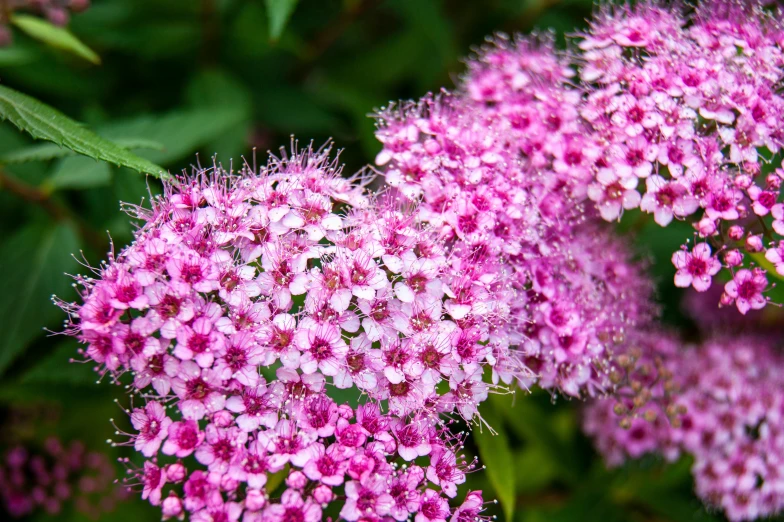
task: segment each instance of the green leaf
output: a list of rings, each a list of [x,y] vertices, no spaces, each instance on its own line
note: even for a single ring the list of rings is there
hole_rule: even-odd
[[[71,254],[80,250],[76,233],[66,224],[47,226],[27,225],[0,246],[0,271],[4,278],[4,287],[0,297],[0,375],[21,354],[30,341],[42,334],[42,328],[52,325],[52,321],[64,315],[51,302],[52,293],[67,298],[72,281],[65,273],[73,273],[78,265]]]
[[[95,364],[81,363],[77,355],[78,344],[74,339],[59,343],[52,353],[42,359],[29,370],[21,376],[20,382],[24,384],[55,384],[91,386],[98,380],[99,376],[94,370]]]
[[[45,19],[28,15],[16,14],[11,17],[12,23],[30,36],[52,47],[60,49],[74,54],[94,64],[100,64],[100,57],[91,49],[83,43],[66,28],[53,25]]]
[[[15,44],[13,46],[5,48],[0,48],[0,67],[9,67],[29,64],[38,58],[38,54],[32,50]]]
[[[44,139],[83,155],[157,176],[167,176],[160,167],[124,149],[118,145],[101,137],[54,109],[28,96],[4,86],[0,86],[0,119],[8,120],[21,130],[27,132],[37,139]]]
[[[109,185],[111,181],[111,168],[104,162],[99,162],[84,156],[67,157],[56,165],[52,174],[42,185],[43,189],[49,191],[60,189],[83,189]]]
[[[138,153],[154,163],[167,165],[189,156],[211,141],[219,137],[246,119],[247,115],[241,108],[231,106],[206,109],[198,109],[174,112],[158,116],[146,115],[122,122],[113,123],[99,129],[102,134],[114,140],[132,136],[142,136],[159,143],[164,147],[160,150],[149,150]],[[212,154],[219,151],[208,151]]]
[[[296,7],[298,0],[265,0],[268,14],[270,38],[274,41],[277,41],[283,32],[289,19]]]
[[[484,420],[497,431],[496,435],[491,433],[486,425],[472,431],[472,435],[479,449],[481,463],[486,466],[485,471],[498,497],[504,511],[506,520],[513,520],[516,501],[515,471],[514,466],[515,460],[501,422],[490,410],[486,409],[483,413]]]
[[[578,460],[573,445],[569,444],[560,437],[553,424],[556,417],[556,411],[551,409],[546,413],[537,406],[534,396],[493,394],[490,399],[493,410],[503,417],[516,435],[545,454],[549,460],[558,468],[561,478],[570,482],[578,480],[577,473]]]
[[[44,143],[35,145],[12,151],[0,157],[0,164],[13,164],[40,161],[45,161],[75,155],[74,151],[64,148],[52,143]],[[121,138],[112,141],[117,145],[125,149],[140,149],[163,150],[163,145],[158,142],[143,138]]]

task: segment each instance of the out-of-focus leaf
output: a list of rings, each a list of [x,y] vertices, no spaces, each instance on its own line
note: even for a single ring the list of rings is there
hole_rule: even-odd
[[[269,28],[270,38],[274,41],[278,40],[283,32],[289,19],[295,10],[298,0],[265,0],[269,23]]]
[[[217,154],[217,160],[228,168],[228,163],[232,162],[235,166],[241,164],[243,155],[248,153],[248,142],[250,133],[252,110],[252,93],[240,80],[224,71],[218,70],[207,70],[200,73],[194,78],[187,88],[186,99],[195,109],[234,110],[241,116],[241,120],[220,135],[207,142],[204,146],[210,154]]]
[[[511,395],[496,395],[490,397],[493,410],[503,417],[517,436],[525,440],[547,455],[549,461],[557,466],[561,478],[570,481],[576,480],[577,471],[577,460],[573,447],[564,441],[552,424],[554,411],[550,412],[550,415],[545,415],[531,397],[522,397]]]
[[[8,120],[21,130],[27,132],[35,138],[48,140],[86,156],[158,176],[163,175],[163,169],[147,160],[129,152],[116,144],[101,137],[54,109],[28,96],[4,86],[0,86],[0,118]]]
[[[36,60],[38,54],[32,50],[15,44],[15,45],[5,48],[0,48],[0,67],[9,67],[28,64]]]
[[[515,482],[517,492],[534,492],[540,489],[557,477],[559,473],[557,463],[553,462],[546,452],[536,445],[530,445],[521,451],[515,454],[515,458],[514,463],[516,467]]]
[[[485,426],[481,429],[474,429],[472,435],[479,449],[481,463],[486,466],[485,470],[501,503],[507,520],[512,520],[514,513],[516,501],[516,493],[514,459],[509,443],[500,421],[489,409],[483,413],[484,420],[497,431],[495,435]]]
[[[212,140],[217,138],[234,126],[240,124],[246,116],[242,110],[232,106],[224,108],[200,109],[173,112],[159,116],[150,115],[142,116],[122,122],[115,123],[99,128],[102,134],[113,139],[135,136],[144,136],[163,145],[162,150],[150,150],[140,151],[139,155],[157,163],[166,165],[190,155]]]
[[[232,106],[242,110],[247,110],[251,105],[251,92],[237,79],[224,71],[212,69],[200,72],[189,84],[186,93],[186,101],[195,108],[218,108],[228,106]]]
[[[77,355],[78,344],[74,339],[59,343],[52,353],[41,360],[21,377],[21,382],[25,384],[56,384],[88,386],[93,386],[99,377],[94,370],[94,364],[77,361],[71,362]]]
[[[111,168],[104,162],[99,162],[83,156],[67,157],[58,162],[51,175],[42,185],[43,189],[49,191],[60,189],[80,189],[91,188],[108,185],[111,180]]]
[[[63,315],[51,302],[52,294],[68,297],[71,281],[65,273],[73,273],[77,263],[70,255],[79,249],[78,239],[71,227],[65,224],[46,226],[28,225],[0,245],[0,272],[3,278],[3,289],[0,295],[0,372],[1,374],[24,349],[30,341],[42,333],[41,328],[51,325],[52,320]]]
[[[99,56],[91,49],[82,42],[66,28],[56,26],[44,19],[28,15],[16,14],[11,17],[12,23],[27,34],[32,37],[52,47],[69,52],[86,60],[94,64],[99,64],[101,60]]]
[[[52,143],[45,143],[31,146],[20,149],[14,150],[0,157],[0,164],[10,164],[23,163],[37,161],[47,161],[53,159],[74,155],[74,151],[64,148]],[[161,143],[144,138],[120,138],[112,141],[117,145],[127,150],[138,149],[164,150]]]

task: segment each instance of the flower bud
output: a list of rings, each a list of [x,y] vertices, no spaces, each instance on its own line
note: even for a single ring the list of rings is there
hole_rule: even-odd
[[[245,506],[246,509],[252,512],[259,511],[266,505],[267,501],[265,494],[261,491],[256,489],[250,489],[246,491]]]
[[[183,507],[182,502],[179,497],[178,498],[174,492],[170,492],[170,495],[162,502],[162,509],[163,519],[176,518],[182,519],[183,515]]]
[[[286,480],[286,484],[291,488],[299,490],[304,489],[308,482],[307,478],[301,471],[295,471],[290,473]]]
[[[177,483],[183,481],[187,473],[185,466],[182,463],[178,462],[169,465],[165,467],[165,473],[167,481],[173,483]]]
[[[751,235],[746,238],[746,250],[753,253],[764,251],[764,247],[761,236]]]
[[[737,249],[727,251],[724,255],[724,261],[728,266],[733,267],[739,266],[743,261],[743,254]]]
[[[769,174],[766,179],[766,185],[769,190],[779,190],[781,186],[782,179],[778,176],[774,174]]]
[[[314,489],[312,496],[315,501],[324,504],[330,503],[334,498],[335,496],[332,490],[329,486],[322,484]]]
[[[225,428],[231,426],[234,422],[234,418],[230,411],[226,410],[222,410],[213,414],[212,420],[213,424],[218,427]]]
[[[699,222],[694,224],[696,230],[701,237],[708,237],[716,233],[716,223],[708,217],[703,217]]]
[[[744,232],[744,228],[738,225],[732,225],[728,230],[728,237],[734,241],[738,241],[743,238]]]
[[[742,174],[737,176],[734,181],[735,185],[740,189],[745,190],[749,188],[752,184],[753,180],[751,176],[746,174]]]

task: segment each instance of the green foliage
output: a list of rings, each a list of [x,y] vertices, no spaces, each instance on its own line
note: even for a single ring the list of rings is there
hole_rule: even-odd
[[[18,149],[0,157],[0,164],[10,165],[10,164],[40,161],[47,161],[53,159],[75,155],[74,151],[64,148],[52,143],[45,143]],[[128,150],[139,149],[144,149],[163,150],[163,145],[158,142],[143,138],[121,138],[113,141],[117,145]]]
[[[154,175],[161,175],[163,170],[156,165],[127,151],[116,144],[104,139],[65,116],[58,111],[26,95],[4,86],[0,86],[0,118],[7,120],[36,139],[45,139],[83,155]]]
[[[507,439],[505,431],[501,429],[497,417],[490,412],[483,412],[483,418],[488,425],[475,428],[472,435],[479,449],[479,453],[482,463],[486,466],[485,471],[502,505],[507,520],[512,520],[514,514],[516,499],[515,494],[516,490],[515,483],[515,461]],[[488,426],[497,426],[493,433]]]
[[[68,224],[48,225],[29,224],[0,245],[0,271],[4,279],[3,290],[0,294],[0,331],[4,332],[0,340],[0,375],[18,357],[29,343],[40,335],[43,328],[62,318],[61,313],[52,305],[50,297],[54,294],[67,298],[73,298],[69,291],[71,282],[64,274],[76,272],[77,264],[70,254],[79,251],[79,241],[72,228]]]
[[[283,32],[299,0],[265,0],[265,4],[267,8],[269,21],[269,30],[270,36],[273,41],[277,41]]]
[[[100,64],[100,57],[91,49],[83,43],[67,29],[63,27],[56,26],[41,18],[28,15],[17,14],[12,16],[11,20],[14,25],[30,36],[52,47],[69,52],[94,64]]]

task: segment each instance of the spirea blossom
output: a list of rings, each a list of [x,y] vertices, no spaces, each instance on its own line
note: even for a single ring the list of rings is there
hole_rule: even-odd
[[[614,465],[649,452],[659,452],[672,459],[680,453],[691,454],[695,460],[692,469],[697,494],[709,505],[721,509],[731,521],[750,520],[772,516],[784,510],[784,487],[781,475],[784,452],[784,394],[784,360],[766,339],[722,337],[698,347],[683,351],[670,361],[673,386],[680,389],[673,403],[668,406],[669,412],[658,409],[654,402],[647,406],[647,421],[642,414],[620,428],[614,417],[623,412],[624,404],[608,400],[592,404],[586,411],[584,426],[609,464]],[[668,413],[676,415],[673,423],[658,421]]]
[[[760,256],[776,259],[776,248],[784,228],[780,190],[782,181],[779,153],[784,137],[780,123],[784,107],[779,87],[784,61],[781,16],[766,12],[758,1],[706,0],[694,8],[678,3],[671,5],[652,1],[603,7],[586,32],[579,35],[577,56],[584,95],[577,106],[599,149],[588,194],[608,221],[618,218],[623,210],[638,207],[663,227],[675,220],[689,220],[712,252],[732,252],[723,264],[732,271],[721,305],[736,305],[741,313],[766,306],[768,285],[762,274],[751,276],[753,265],[760,263]],[[702,258],[676,251],[676,286],[683,286],[689,278],[686,260]],[[717,272],[715,260],[709,260],[711,268],[693,281],[695,289],[705,288]]]
[[[503,362],[493,333],[505,322],[507,310],[495,300],[494,281],[454,263],[437,236],[391,199],[367,197],[362,176],[344,180],[328,149],[308,150],[277,158],[257,171],[247,166],[235,175],[217,166],[164,182],[164,195],[153,200],[152,209],[127,207],[142,223],[132,244],[99,268],[96,277],[76,279],[83,289],[81,303],[63,304],[73,319],[69,331],[85,344],[84,355],[115,380],[129,379],[131,392],[140,398],[128,412],[134,430],[114,442],[133,445],[146,459],[138,470],[128,461],[130,481],[138,484],[144,498],[161,509],[165,519],[188,514],[191,520],[317,521],[333,510],[343,521],[451,517],[448,501],[476,463],[460,456],[463,436],[452,435],[442,415],[454,413],[471,422],[479,418],[477,407],[492,389],[482,378],[485,369]],[[362,401],[352,407],[329,396],[339,388]],[[284,485],[270,485],[275,474],[288,475]]]
[[[625,332],[649,321],[654,311],[649,303],[650,284],[624,247],[581,205],[598,148],[583,139],[582,124],[575,108],[574,92],[563,87],[571,73],[545,38],[540,42],[524,40],[513,45],[502,39],[482,51],[478,58],[469,62],[469,74],[461,91],[391,107],[379,112],[377,136],[384,146],[376,159],[389,185],[418,205],[417,220],[439,232],[448,242],[454,264],[460,264],[476,280],[493,281],[494,301],[507,305],[513,319],[496,327],[492,338],[507,361],[494,367],[495,381],[516,381],[526,387],[534,383],[575,396],[607,391],[613,386],[606,377],[613,353],[625,349]]]
[[[86,450],[82,442],[63,443],[55,437],[49,437],[41,447],[32,443],[16,444],[7,450],[0,460],[0,499],[2,511],[13,518],[27,517],[39,512],[54,515],[61,513],[66,505],[72,505],[80,514],[96,519],[103,513],[112,511],[116,505],[127,497],[125,488],[114,484],[115,470],[107,456],[101,453]]]

